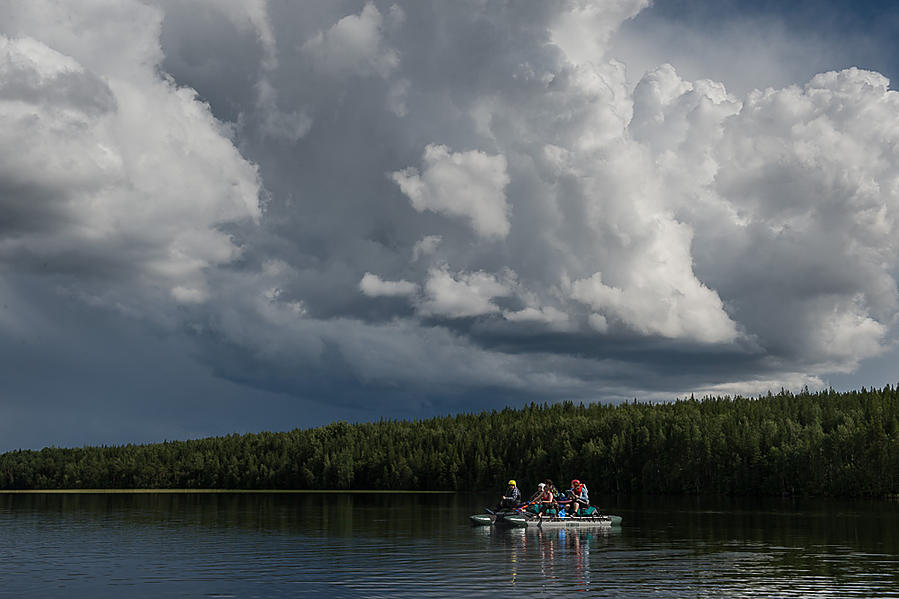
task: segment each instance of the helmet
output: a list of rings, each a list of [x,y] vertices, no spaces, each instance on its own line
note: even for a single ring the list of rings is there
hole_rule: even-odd
[[[513,479],[508,481],[508,485],[515,486],[517,486],[516,483],[517,482]]]
[[[542,482],[538,484],[538,488],[543,488],[547,485],[546,484]]]
[[[573,479],[571,482],[572,487],[579,487],[581,483],[580,482],[578,479]]]

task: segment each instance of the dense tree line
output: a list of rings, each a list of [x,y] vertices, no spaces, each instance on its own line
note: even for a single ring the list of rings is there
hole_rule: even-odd
[[[280,433],[268,432],[156,444],[14,451],[0,455],[0,489],[116,488],[329,489],[496,490],[510,477],[519,479],[526,488],[548,476],[562,482],[576,476],[589,483],[592,493],[773,494],[875,496],[899,493],[899,386],[874,390],[785,393],[756,398],[711,397],[656,404],[576,405],[569,402],[423,420],[349,424],[340,421],[323,427]]]

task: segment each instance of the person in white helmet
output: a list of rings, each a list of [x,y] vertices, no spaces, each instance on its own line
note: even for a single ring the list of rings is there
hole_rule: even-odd
[[[534,502],[538,509],[538,513],[544,514],[549,510],[556,508],[556,498],[553,493],[551,487],[542,481],[538,486],[538,495]]]

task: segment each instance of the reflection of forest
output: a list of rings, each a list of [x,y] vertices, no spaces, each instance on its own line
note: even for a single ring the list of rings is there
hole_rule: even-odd
[[[899,502],[887,500],[794,498],[784,497],[741,498],[687,497],[636,497],[627,501],[620,511],[625,515],[625,521],[634,526],[652,523],[649,534],[655,540],[686,537],[717,546],[722,539],[734,539],[741,543],[793,547],[801,537],[803,544],[830,546],[852,539],[867,551],[899,554],[899,508]]]
[[[685,550],[683,539],[688,539],[691,559],[725,563],[739,562],[746,556],[766,555],[766,564],[752,563],[752,569],[776,572],[781,575],[836,577],[866,570],[877,557],[887,555],[892,562],[899,553],[899,501],[777,498],[729,498],[645,497],[635,498],[619,511],[625,515],[625,521],[641,529],[641,543],[655,547],[668,547],[675,552]]]
[[[826,496],[882,496],[899,493],[899,389],[889,387],[855,392],[787,393],[758,398],[711,398],[662,404],[574,405],[570,402],[417,421],[386,421],[353,425],[341,422],[319,428],[281,433],[263,433],[148,445],[10,452],[0,455],[0,489],[99,488],[328,489],[495,490],[508,478],[535,481],[550,477],[563,482],[573,475],[587,482],[591,492],[627,494],[688,494]]]
[[[259,492],[255,493],[154,493],[116,494],[91,493],[77,494],[0,494],[0,513],[27,514],[45,517],[112,522],[132,526],[173,526],[297,533],[325,538],[352,537],[406,536],[410,537],[444,535],[466,522],[470,509],[470,498],[453,494],[363,493],[346,494],[320,493],[283,494]]]

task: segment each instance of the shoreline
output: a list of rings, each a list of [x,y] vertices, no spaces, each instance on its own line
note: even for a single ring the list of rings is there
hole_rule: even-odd
[[[7,494],[456,494],[456,491],[420,491],[398,490],[318,490],[264,489],[149,489],[38,489],[16,490],[0,490],[0,495]]]

